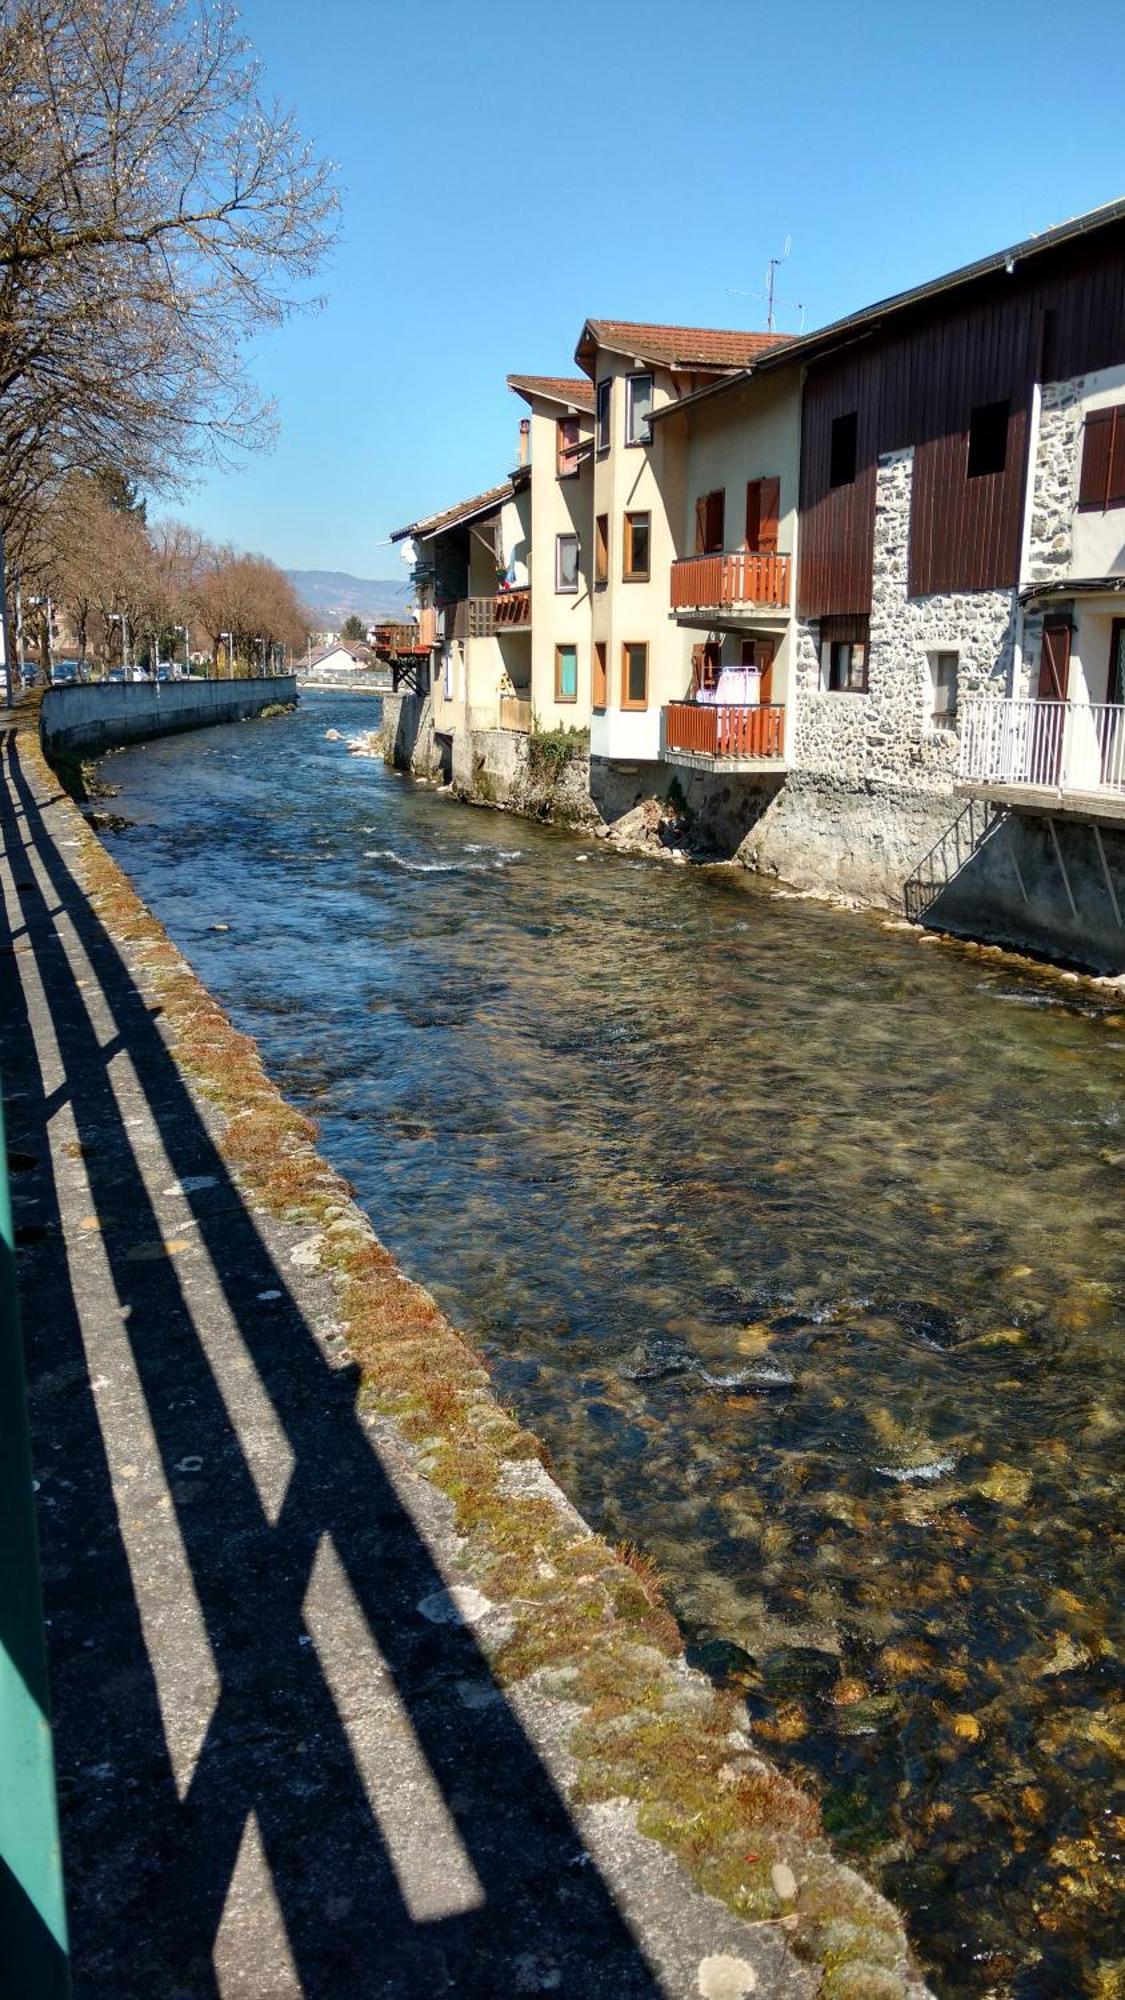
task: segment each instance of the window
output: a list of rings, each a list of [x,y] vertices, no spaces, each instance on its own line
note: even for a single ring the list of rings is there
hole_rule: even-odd
[[[929,654],[929,667],[932,691],[931,720],[935,730],[952,730],[956,725],[959,655],[954,651],[939,651]]]
[[[560,644],[555,647],[555,698],[558,703],[577,701],[577,647],[571,644]]]
[[[579,459],[580,437],[578,418],[562,418],[557,422],[556,470],[559,478],[576,476],[580,470]]]
[[[623,561],[622,576],[625,581],[648,580],[650,573],[650,537],[651,517],[649,512],[627,512],[624,517]]]
[[[573,593],[578,591],[579,537],[574,533],[559,534],[556,539],[556,579],[555,588],[557,593]]]
[[[608,582],[609,572],[609,545],[608,516],[603,514],[596,517],[595,524],[595,564],[594,579],[595,587],[605,587]]]
[[[647,707],[648,695],[647,684],[648,644],[626,642],[622,649],[622,708],[628,710],[641,710]]]
[[[834,419],[831,427],[829,484],[833,489],[853,483],[856,477],[857,461],[858,413],[854,411]]]
[[[1003,400],[975,407],[971,412],[969,432],[967,475],[969,479],[1003,472],[1006,463],[1008,427],[1010,406],[1009,399]]]
[[[651,373],[636,373],[626,377],[626,418],[625,443],[630,446],[647,444],[650,440],[649,418],[652,410],[652,398],[653,380]]]
[[[776,477],[758,479],[747,483],[745,545],[747,552],[772,553],[777,552],[780,481]]]
[[[443,693],[445,701],[451,701],[454,696],[454,667],[452,647],[446,644],[443,654]]]
[[[592,704],[595,709],[604,710],[608,704],[607,642],[594,642],[593,653],[592,694]]]
[[[725,494],[723,489],[718,489],[698,498],[696,502],[695,553],[700,555],[722,551],[724,544],[725,516]]]
[[[608,451],[611,441],[611,413],[612,377],[607,376],[598,382],[596,390],[596,448],[599,453]]]
[[[821,688],[823,692],[868,692],[868,620],[866,615],[825,617],[820,622]]]
[[[1125,404],[1089,412],[1085,421],[1078,504],[1081,511],[1102,511],[1125,506]]]

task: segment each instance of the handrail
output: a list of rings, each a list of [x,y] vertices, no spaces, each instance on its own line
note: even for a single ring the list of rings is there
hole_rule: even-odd
[[[672,610],[759,605],[787,607],[790,601],[791,558],[788,554],[743,550],[677,559],[671,566],[670,601]]]
[[[780,759],[784,754],[785,710],[781,704],[726,704],[678,702],[666,705],[664,712],[664,739],[666,751],[678,750],[692,754],[739,759]]]
[[[961,741],[959,775],[965,781],[1089,792],[1107,791],[1125,797],[1125,704],[1091,704],[1080,702],[977,696],[963,702],[960,718]]]

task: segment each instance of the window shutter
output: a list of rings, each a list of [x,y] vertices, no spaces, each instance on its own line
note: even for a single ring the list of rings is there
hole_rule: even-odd
[[[1117,411],[1109,409],[1088,412],[1085,423],[1079,491],[1079,507],[1089,509],[1104,509],[1107,503],[1111,452]]]
[[[748,552],[757,552],[760,546],[761,498],[762,480],[755,480],[747,483],[746,508],[745,546]]]
[[[780,483],[778,478],[764,478],[759,482],[760,496],[760,514],[757,547],[761,553],[775,553],[778,545],[778,524]]]
[[[699,690],[703,684],[703,675],[705,652],[705,645],[696,643],[691,650],[692,686],[693,692]]]
[[[1125,506],[1125,404],[1117,407],[1110,413],[1114,419],[1109,457],[1107,492],[1107,506],[1111,508]]]
[[[696,502],[695,535],[695,553],[700,556],[705,552],[707,545],[707,496],[700,496]]]
[[[709,552],[717,552],[723,549],[724,539],[725,490],[718,489],[707,496],[707,548]]]

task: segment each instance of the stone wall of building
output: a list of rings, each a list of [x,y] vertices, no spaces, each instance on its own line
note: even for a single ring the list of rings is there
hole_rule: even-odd
[[[1027,580],[1031,582],[1062,582],[1071,574],[1073,563],[1073,518],[1076,504],[1086,377],[1079,377],[1063,382],[1047,384],[1041,387],[1035,453],[1027,558]]]

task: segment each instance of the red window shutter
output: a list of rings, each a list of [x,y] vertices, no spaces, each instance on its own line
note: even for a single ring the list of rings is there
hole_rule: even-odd
[[[698,691],[703,684],[703,675],[705,652],[705,646],[701,643],[693,646],[691,650],[692,684],[693,691]]]
[[[761,516],[761,495],[762,481],[756,480],[747,483],[746,508],[745,546],[748,552],[756,552],[760,545],[759,540]]]
[[[1111,455],[1117,411],[1109,409],[1088,412],[1085,423],[1078,503],[1081,509],[1104,509],[1107,503]]]
[[[707,496],[701,496],[696,500],[695,519],[695,554],[700,555],[706,552],[707,544]]]
[[[1125,404],[1117,407],[1111,412],[1114,419],[1109,459],[1107,490],[1107,507],[1112,508],[1125,506]]]
[[[778,545],[778,526],[780,483],[778,478],[764,478],[759,482],[760,492],[760,515],[757,548],[761,553],[775,553]]]
[[[721,489],[713,492],[707,496],[707,519],[706,524],[708,553],[722,551],[724,544],[725,493]]]

